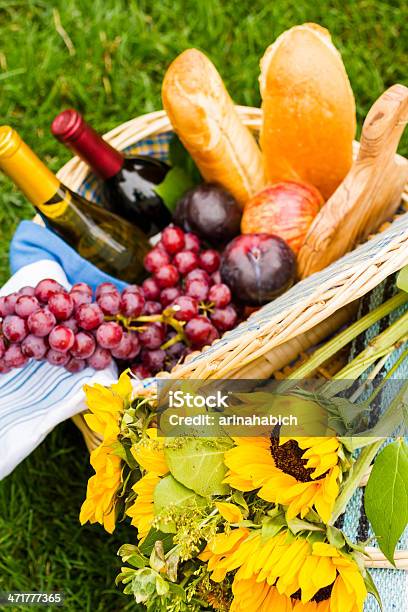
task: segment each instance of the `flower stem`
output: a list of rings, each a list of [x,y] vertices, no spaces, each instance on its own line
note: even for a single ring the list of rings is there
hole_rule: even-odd
[[[399,292],[393,297],[354,323],[321,347],[303,364],[286,377],[289,380],[299,380],[304,378],[311,374],[321,365],[360,334],[394,310],[408,301],[408,294],[404,292]]]
[[[352,467],[339,496],[338,497],[335,503],[331,519],[331,524],[334,524],[340,515],[344,513],[348,502],[358,487],[363,477],[366,473],[377,452],[383,443],[384,439],[380,438],[364,448],[362,450],[358,458]]]
[[[391,426],[388,432],[390,435],[401,422],[401,417],[405,403],[405,399],[408,389],[408,380],[399,391],[381,418],[381,421],[371,430],[372,436],[372,442],[363,448],[351,469],[340,494],[337,499],[333,511],[331,521],[334,523],[337,519],[345,510],[348,502],[364,476],[378,451],[386,439],[381,433],[381,424],[390,420]],[[403,356],[396,362],[400,365]]]

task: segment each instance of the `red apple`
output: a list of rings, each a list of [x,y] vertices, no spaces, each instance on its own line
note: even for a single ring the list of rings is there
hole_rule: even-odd
[[[254,233],[264,233],[276,235],[285,240],[297,255],[303,244],[310,226],[324,202],[323,198],[319,191],[312,185],[290,181],[283,181],[267,187],[253,197],[245,206],[241,224],[241,230],[243,234]]]

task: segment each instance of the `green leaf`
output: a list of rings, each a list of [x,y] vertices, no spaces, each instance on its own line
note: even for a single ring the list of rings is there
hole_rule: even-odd
[[[308,521],[300,519],[295,517],[295,518],[286,521],[291,532],[295,535],[301,531],[323,531],[322,527],[314,523],[309,523]]]
[[[168,171],[162,183],[154,187],[154,191],[160,196],[168,209],[173,213],[176,207],[178,201],[184,194],[188,190],[192,188],[194,184],[190,177],[182,168],[174,167]]]
[[[406,292],[408,292],[408,266],[404,266],[406,267],[402,268],[397,277],[397,279],[396,283],[398,288]]]
[[[224,464],[224,454],[233,444],[229,437],[221,438],[178,438],[165,448],[166,461],[173,476],[181,483],[198,494],[204,497],[211,495],[224,495],[228,493],[229,489],[228,485],[223,484],[226,472],[226,468]]]
[[[160,530],[153,528],[152,527],[146,537],[140,545],[139,548],[142,554],[143,554],[149,557],[153,549],[156,541],[161,541],[163,544],[163,548],[166,554],[173,546],[173,535],[168,533],[161,532]]]
[[[243,510],[245,514],[249,512],[248,504],[247,503],[244,496],[243,492],[236,490],[232,493],[231,498],[231,500],[237,504]]]
[[[134,545],[129,544],[125,544],[121,546],[117,554],[122,558],[122,563],[128,563],[134,567],[139,568],[145,567],[148,562],[147,558],[143,555],[138,547]]]
[[[156,516],[172,507],[187,508],[195,509],[207,506],[207,500],[196,494],[193,490],[189,489],[178,482],[172,475],[168,475],[159,482],[154,491],[154,508]],[[167,532],[176,532],[176,527],[173,521],[166,521],[162,520],[159,526],[162,531]]]
[[[265,541],[272,537],[276,536],[286,525],[286,521],[283,512],[273,517],[267,517],[263,518],[262,522],[261,535],[262,541]]]
[[[343,533],[337,528],[333,526],[329,525],[328,525],[326,530],[327,534],[327,538],[329,543],[339,549],[343,548],[345,544],[345,539]]]
[[[397,440],[384,448],[377,457],[368,481],[365,492],[365,510],[376,536],[380,548],[388,560],[394,565],[394,552],[397,543],[408,522],[408,448],[404,440]]]

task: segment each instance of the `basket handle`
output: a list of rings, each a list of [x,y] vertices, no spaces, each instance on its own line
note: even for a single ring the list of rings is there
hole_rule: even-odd
[[[398,84],[387,89],[370,109],[363,126],[359,153],[349,172],[342,183],[322,208],[312,224],[298,258],[299,276],[303,278],[322,269],[352,249],[372,233],[378,230],[381,224],[392,216],[398,208],[404,187],[408,179],[408,161],[396,153],[398,145],[408,119],[408,87]]]

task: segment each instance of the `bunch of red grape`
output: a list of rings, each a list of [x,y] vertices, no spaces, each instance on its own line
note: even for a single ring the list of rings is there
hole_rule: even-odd
[[[17,292],[0,298],[0,373],[25,365],[28,359],[47,360],[50,364],[64,366],[69,372],[79,372],[87,365],[97,370],[107,368],[112,358],[132,367],[132,371],[142,379],[163,370],[170,370],[186,353],[211,343],[223,332],[233,328],[238,322],[238,311],[231,302],[231,291],[221,281],[219,273],[220,254],[212,249],[202,249],[199,238],[195,234],[185,233],[177,226],[170,226],[162,232],[161,240],[145,257],[144,266],[151,275],[139,286],[129,286],[121,292],[111,283],[101,283],[94,293],[86,283],[76,283],[68,293],[56,280],[48,279],[40,281],[36,287],[24,287]]]

